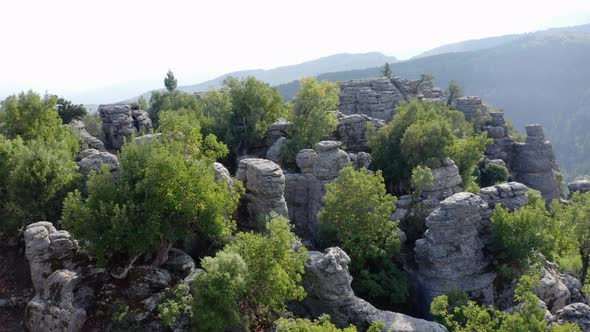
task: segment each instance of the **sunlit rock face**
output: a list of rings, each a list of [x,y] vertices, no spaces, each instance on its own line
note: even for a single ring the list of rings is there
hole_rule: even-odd
[[[152,128],[152,123],[146,111],[139,110],[137,105],[114,104],[108,105],[100,105],[98,111],[103,123],[103,130],[107,147],[114,149],[120,149],[126,139],[130,139],[134,133],[147,131]]]

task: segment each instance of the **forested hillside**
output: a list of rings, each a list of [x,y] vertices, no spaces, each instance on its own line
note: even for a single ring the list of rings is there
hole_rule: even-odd
[[[539,123],[544,125],[547,134],[553,143],[564,172],[569,177],[590,174],[590,140],[585,125],[589,117],[590,105],[590,67],[587,62],[590,57],[590,34],[579,32],[551,32],[542,34],[530,35],[496,47],[472,52],[448,53],[396,63],[392,66],[394,75],[411,78],[416,78],[425,73],[433,74],[436,85],[446,86],[450,80],[456,80],[463,86],[465,94],[481,96],[486,102],[494,106],[503,108],[508,118],[512,120],[518,129],[529,123]],[[379,67],[370,69],[331,73],[320,75],[318,79],[334,81],[380,76]],[[278,86],[284,97],[288,100],[297,90],[298,82]]]

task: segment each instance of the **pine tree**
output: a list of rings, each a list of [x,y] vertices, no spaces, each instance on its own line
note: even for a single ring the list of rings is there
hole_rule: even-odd
[[[174,76],[173,72],[170,70],[169,70],[164,80],[164,82],[166,89],[170,92],[176,90],[177,86],[177,80]]]
[[[391,78],[392,74],[392,72],[389,63],[386,62],[382,68],[381,67],[381,72],[384,77]]]

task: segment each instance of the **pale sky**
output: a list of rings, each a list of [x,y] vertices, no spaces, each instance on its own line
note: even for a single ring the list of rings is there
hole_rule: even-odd
[[[182,85],[194,84],[231,71],[261,68],[268,69],[302,62],[337,53],[360,53],[376,51],[403,59],[443,44],[498,35],[528,32],[547,28],[590,23],[590,0],[509,0],[382,1],[360,0],[235,1],[221,0],[202,1],[62,0],[0,0],[0,99],[23,90],[56,93],[84,102],[85,91],[112,86],[134,86],[138,93],[162,86],[161,79],[169,68],[173,70]]]

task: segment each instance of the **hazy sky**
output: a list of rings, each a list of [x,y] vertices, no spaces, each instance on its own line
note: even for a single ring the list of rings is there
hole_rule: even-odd
[[[125,86],[134,85],[138,93],[150,88],[159,87],[164,73],[170,68],[174,71],[181,85],[192,84],[235,70],[275,67],[297,63],[341,52],[356,53],[378,51],[403,59],[440,45],[458,41],[512,33],[519,33],[554,27],[590,23],[590,0],[556,0],[434,1],[358,1],[305,0],[289,1],[238,1],[216,0],[205,1],[55,0],[0,0],[0,98],[27,89],[61,94],[83,100],[85,91],[116,85]]]

